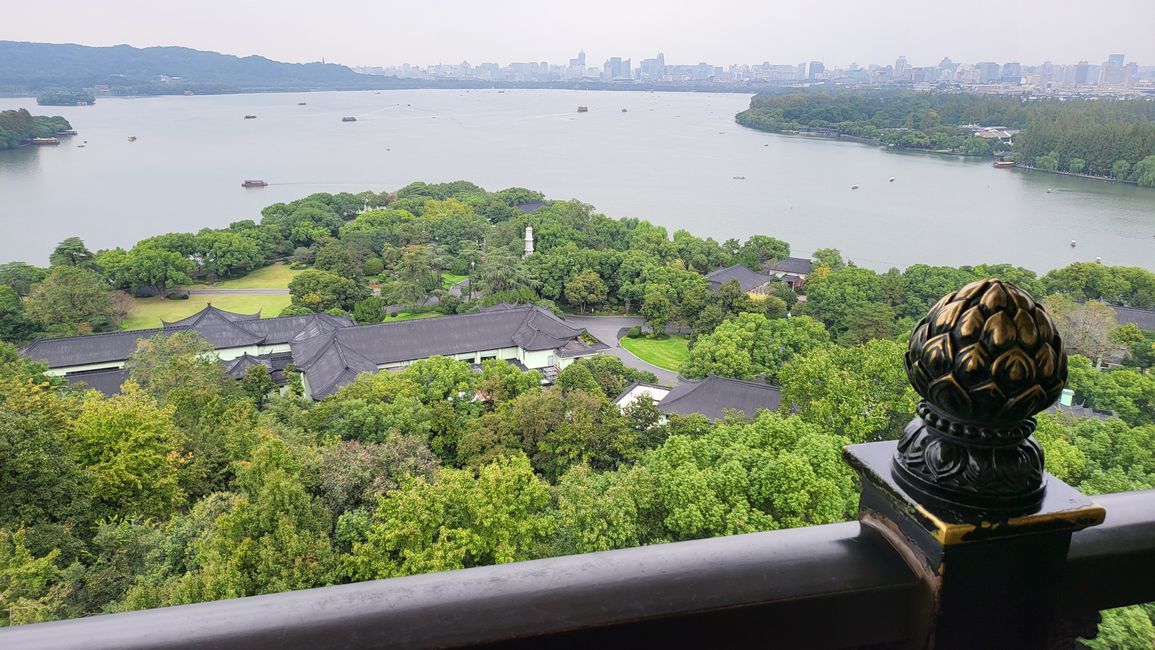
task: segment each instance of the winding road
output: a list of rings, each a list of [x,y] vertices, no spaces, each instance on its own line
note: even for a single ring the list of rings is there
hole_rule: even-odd
[[[584,316],[567,314],[565,318],[566,323],[578,327],[583,327],[593,336],[611,347],[603,352],[618,357],[627,367],[651,372],[656,375],[660,383],[672,386],[678,382],[678,373],[655,366],[642,360],[620,346],[618,342],[624,331],[634,326],[644,325],[641,317],[625,316]]]

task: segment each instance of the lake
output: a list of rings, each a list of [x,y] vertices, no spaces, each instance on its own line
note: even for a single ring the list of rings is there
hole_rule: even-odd
[[[318,192],[395,190],[413,181],[470,180],[492,191],[515,185],[540,190],[553,199],[580,198],[611,217],[636,217],[720,240],[765,233],[791,242],[793,254],[805,256],[817,248],[836,247],[857,264],[879,270],[921,262],[948,265],[1009,262],[1042,271],[1082,259],[1155,268],[1155,189],[1020,170],[997,170],[989,162],[926,153],[896,152],[853,142],[769,134],[738,127],[732,115],[748,106],[748,95],[540,90],[411,90],[100,99],[90,107],[37,107],[32,99],[0,99],[0,109],[25,107],[35,114],[63,114],[80,133],[61,145],[0,152],[0,262],[20,259],[43,265],[57,241],[77,234],[93,249],[125,246],[152,234],[222,226],[239,219],[259,220],[261,207]],[[265,179],[268,188],[243,189],[244,179]]]

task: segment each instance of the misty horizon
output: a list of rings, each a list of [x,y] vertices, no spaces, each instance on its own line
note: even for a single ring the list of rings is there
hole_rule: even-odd
[[[136,47],[176,46],[240,56],[255,55],[293,63],[326,62],[352,66],[377,66],[535,62],[563,63],[583,50],[592,66],[612,57],[643,59],[662,53],[669,62],[723,65],[820,61],[831,67],[888,65],[903,55],[912,66],[936,65],[943,57],[968,64],[982,61],[1073,64],[1084,60],[1096,65],[1117,52],[1142,65],[1155,65],[1155,40],[1149,34],[1155,21],[1155,2],[1123,0],[1088,23],[1085,13],[1040,0],[1025,0],[1011,4],[980,0],[962,8],[936,14],[914,0],[894,0],[882,8],[838,1],[821,13],[797,6],[746,6],[738,1],[710,4],[641,2],[624,5],[595,0],[576,8],[539,7],[526,2],[504,2],[485,7],[457,0],[428,5],[381,6],[365,2],[335,2],[322,7],[299,0],[288,0],[269,6],[213,0],[194,2],[180,0],[160,6],[136,0],[122,0],[100,8],[78,0],[61,0],[59,11],[49,23],[33,7],[14,7],[0,30],[0,40],[79,44],[98,47],[124,44]]]

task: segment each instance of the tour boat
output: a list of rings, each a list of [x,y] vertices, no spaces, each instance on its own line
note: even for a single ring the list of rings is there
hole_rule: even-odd
[[[244,119],[248,120],[249,119],[256,119],[257,117],[256,115],[250,114],[246,114],[244,117]]]
[[[889,182],[892,182],[892,184],[895,180],[895,176],[894,178],[893,176],[889,178]]]
[[[306,102],[298,102],[297,106],[302,106],[306,105]]]
[[[589,111],[587,110],[589,110],[587,106],[578,106],[577,108],[577,112],[580,113],[584,113]]]
[[[1076,240],[1071,240],[1070,245],[1070,247],[1074,248],[1077,244]]]
[[[1011,168],[1016,164],[1012,161],[1000,160],[994,162],[993,165],[996,168]]]
[[[859,189],[859,185],[855,184],[853,185],[852,185],[850,189],[855,190]]]
[[[248,188],[265,187],[269,184],[263,180],[246,180],[242,182],[242,187]]]
[[[621,111],[623,113],[624,113],[628,112],[626,108],[622,108]]]
[[[346,116],[342,118],[342,122],[356,122],[358,118],[351,116]]]
[[[34,137],[29,140],[29,143],[35,145],[58,145],[61,143],[60,140],[54,137]]]
[[[733,179],[736,180],[745,180],[746,177],[744,176],[733,176]]]
[[[128,136],[127,140],[130,142],[135,142],[137,139],[137,137],[135,136]]]

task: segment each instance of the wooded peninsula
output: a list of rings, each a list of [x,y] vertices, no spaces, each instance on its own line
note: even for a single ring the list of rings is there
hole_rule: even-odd
[[[1074,99],[1060,100],[931,92],[849,91],[764,92],[752,98],[750,108],[736,115],[738,124],[766,131],[861,138],[891,147],[989,157],[996,153],[1017,164],[1045,171],[1091,175],[1155,188],[1155,102],[1145,99]],[[1002,132],[995,134],[980,127],[995,127]]]

